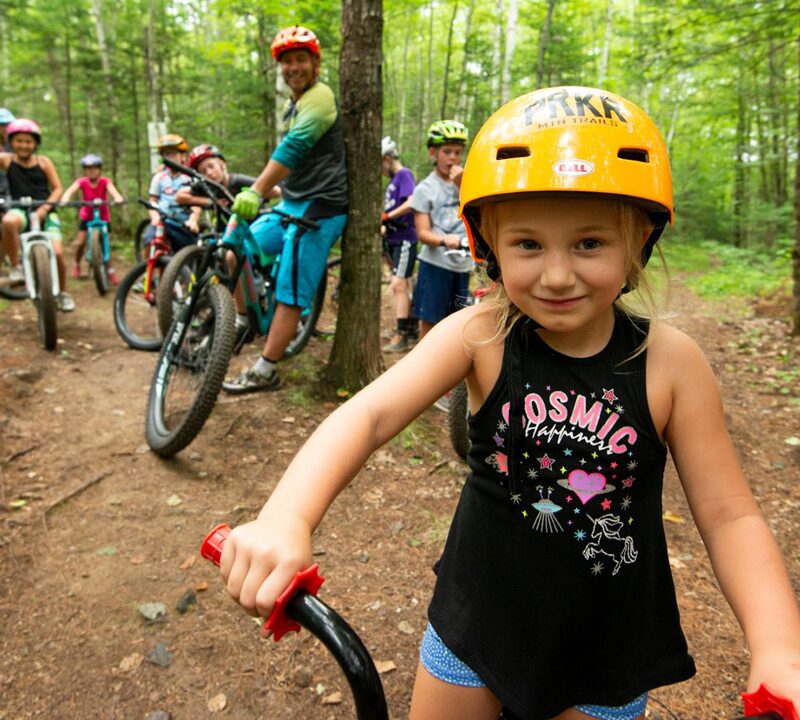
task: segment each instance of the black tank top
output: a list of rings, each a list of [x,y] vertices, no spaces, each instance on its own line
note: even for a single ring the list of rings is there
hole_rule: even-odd
[[[25,168],[12,160],[7,171],[7,179],[11,197],[15,199],[27,197],[37,200],[46,200],[50,193],[48,181],[43,169],[37,164],[29,168]]]
[[[567,357],[549,347],[526,320],[517,322],[506,340],[502,373],[481,409],[470,420],[469,470],[440,563],[428,618],[447,646],[472,668],[508,709],[525,720],[546,720],[577,704],[623,705],[649,689],[689,678],[696,672],[680,627],[662,520],[661,494],[666,451],[653,424],[647,402],[645,377],[646,351],[630,359],[646,336],[648,325],[618,313],[610,342],[599,354],[586,358]]]

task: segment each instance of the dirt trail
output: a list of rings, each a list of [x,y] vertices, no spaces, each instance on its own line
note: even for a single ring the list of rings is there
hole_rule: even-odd
[[[130,351],[116,335],[111,314],[112,297],[99,298],[89,282],[74,283],[78,311],[59,318],[60,343],[55,354],[39,349],[33,307],[28,303],[8,304],[0,312],[0,580],[0,616],[4,633],[0,669],[0,720],[27,718],[144,718],[160,708],[176,720],[215,717],[208,702],[223,692],[228,706],[218,716],[233,718],[353,718],[353,706],[345,681],[324,649],[306,633],[263,643],[252,621],[232,605],[213,568],[196,556],[204,532],[217,522],[239,523],[253,517],[304,438],[333,406],[315,402],[303,381],[329,347],[316,339],[304,355],[287,364],[287,381],[281,392],[221,402],[199,438],[173,461],[161,461],[146,450],[142,420],[155,355]],[[383,677],[392,718],[405,717],[433,575],[430,569],[441,548],[462,481],[462,469],[446,443],[444,416],[432,409],[398,439],[379,452],[335,504],[315,537],[315,551],[327,580],[321,594],[360,632],[374,658],[394,665]],[[788,559],[794,581],[800,579],[796,546],[800,453],[784,440],[799,433],[798,388],[781,389],[782,350],[790,349],[784,324],[769,319],[728,317],[726,308],[711,306],[680,289],[673,322],[700,340],[721,380],[731,430],[754,489]],[[731,717],[745,679],[746,658],[740,633],[718,591],[673,472],[669,473],[665,493],[671,554],[685,629],[700,672],[691,682],[654,692],[650,718],[684,720]],[[143,602],[164,602],[167,617],[148,625],[137,609]],[[182,616],[175,603],[189,590],[197,592],[198,604]],[[170,655],[166,668],[143,659],[162,643]],[[86,488],[64,503],[58,500],[86,484]]]

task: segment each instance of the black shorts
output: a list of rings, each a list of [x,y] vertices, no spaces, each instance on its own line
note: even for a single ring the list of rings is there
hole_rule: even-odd
[[[79,220],[79,231],[88,231],[88,226],[89,220]],[[109,221],[107,224],[107,232],[111,232],[111,224]]]
[[[411,241],[405,240],[398,244],[391,244],[388,246],[391,257],[392,267],[392,273],[395,277],[402,278],[409,278],[413,275],[416,262],[417,252],[417,243]]]

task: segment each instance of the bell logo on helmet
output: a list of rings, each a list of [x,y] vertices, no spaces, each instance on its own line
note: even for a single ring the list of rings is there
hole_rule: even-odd
[[[588,175],[594,171],[594,165],[589,161],[578,159],[567,159],[557,161],[553,166],[553,172],[558,175],[570,177]]]

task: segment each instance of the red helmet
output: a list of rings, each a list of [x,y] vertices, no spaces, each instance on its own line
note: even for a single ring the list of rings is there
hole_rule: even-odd
[[[294,49],[306,49],[319,59],[321,59],[321,50],[319,42],[315,34],[310,30],[299,25],[295,25],[278,32],[271,45],[271,52],[274,59],[279,60],[281,54],[286,51]]]
[[[32,135],[38,146],[41,142],[41,130],[39,125],[33,120],[23,118],[19,118],[9,123],[6,127],[7,139],[10,141],[14,134],[25,133]]]
[[[205,160],[209,158],[219,158],[223,160],[225,159],[223,154],[216,146],[209,144],[202,144],[193,148],[189,156],[189,165],[192,169],[197,170],[198,166]]]

